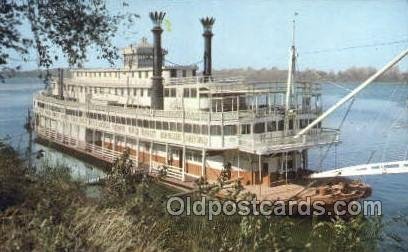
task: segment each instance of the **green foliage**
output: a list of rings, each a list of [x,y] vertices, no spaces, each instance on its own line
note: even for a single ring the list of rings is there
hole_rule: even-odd
[[[339,219],[332,221],[323,221],[313,220],[309,226],[304,224],[305,219],[253,216],[231,216],[217,215],[212,221],[208,221],[208,216],[169,216],[165,210],[166,196],[175,192],[171,189],[157,184],[152,180],[131,175],[132,164],[129,160],[126,152],[115,162],[106,184],[102,185],[102,190],[106,190],[99,199],[87,198],[84,186],[74,181],[70,178],[68,169],[63,167],[47,167],[35,174],[28,174],[15,152],[4,144],[0,156],[0,169],[2,182],[0,189],[0,199],[18,197],[5,204],[0,212],[0,251],[30,250],[43,251],[79,250],[84,251],[125,251],[132,250],[155,251],[159,250],[180,251],[299,251],[303,250],[314,251],[365,251],[375,249],[376,243],[380,237],[382,226],[380,220],[373,218],[368,219],[357,218],[346,221]],[[11,165],[13,169],[7,169]]]
[[[0,28],[2,36],[0,36],[0,66],[7,66],[10,59],[10,51],[21,55],[23,61],[28,61],[30,48],[36,50],[38,57],[38,62],[40,67],[50,68],[58,58],[57,49],[61,50],[71,67],[75,65],[80,66],[86,58],[88,49],[92,44],[99,51],[100,57],[107,60],[112,64],[118,57],[117,49],[112,43],[112,39],[116,33],[120,24],[132,24],[138,15],[131,13],[121,13],[114,15],[110,13],[105,1],[101,0],[72,1],[66,0],[41,1],[39,0],[17,1],[11,0],[2,0],[0,6]],[[21,26],[26,26],[30,27],[31,33],[21,34]],[[5,77],[0,74],[0,78]],[[123,2],[124,7],[127,4]]]

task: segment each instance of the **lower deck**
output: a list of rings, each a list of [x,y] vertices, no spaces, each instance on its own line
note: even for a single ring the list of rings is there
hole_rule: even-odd
[[[211,150],[191,148],[174,144],[150,141],[140,138],[136,139],[119,134],[115,134],[93,129],[84,129],[83,138],[73,135],[69,132],[62,130],[43,127],[37,124],[36,131],[38,136],[45,139],[105,161],[111,163],[126,150],[130,153],[130,159],[135,163],[135,169],[140,168],[144,168],[148,169],[150,173],[156,173],[164,167],[166,167],[166,174],[170,178],[182,181],[193,181],[201,177],[205,178],[209,181],[216,181],[226,165],[231,167],[231,179],[240,178],[244,185],[263,184],[261,185],[269,186],[299,171],[307,169],[307,150],[301,150],[286,152],[275,153],[268,155],[258,155],[244,152],[237,150]]]

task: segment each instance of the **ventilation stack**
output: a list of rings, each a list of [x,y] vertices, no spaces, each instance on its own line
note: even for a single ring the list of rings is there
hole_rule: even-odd
[[[151,92],[151,109],[163,110],[163,83],[162,72],[163,56],[163,52],[161,46],[161,34],[163,31],[161,25],[166,13],[164,12],[150,12],[150,18],[152,21],[154,26],[152,30],[153,35],[154,39],[153,50],[153,72]]]
[[[200,20],[203,26],[203,30],[204,30],[203,34],[204,40],[204,67],[203,74],[205,83],[206,82],[211,78],[212,70],[212,59],[211,52],[212,48],[211,43],[213,35],[212,30],[213,25],[215,21],[216,20],[212,17],[205,17]]]

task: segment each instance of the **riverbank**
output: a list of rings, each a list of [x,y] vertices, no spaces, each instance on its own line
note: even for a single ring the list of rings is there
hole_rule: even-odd
[[[135,250],[208,251],[286,250],[290,249],[295,250],[325,251],[330,250],[366,250],[375,248],[379,233],[378,220],[357,218],[349,222],[338,220],[331,222],[312,222],[310,232],[306,232],[296,224],[297,220],[279,217],[272,219],[260,216],[233,216],[217,215],[212,221],[208,221],[208,216],[193,216],[189,215],[171,216],[166,211],[166,197],[176,191],[157,185],[152,179],[129,180],[119,165],[108,181],[102,185],[100,197],[94,198],[87,197],[84,184],[72,180],[68,169],[61,167],[51,167],[35,172],[24,169],[24,165],[20,160],[17,153],[7,146],[0,147],[0,224],[4,232],[0,232],[0,247],[1,251],[24,250],[56,251],[61,250]]]

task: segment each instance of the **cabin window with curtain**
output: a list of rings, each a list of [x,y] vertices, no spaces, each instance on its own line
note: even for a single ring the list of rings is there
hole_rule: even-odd
[[[211,125],[210,130],[210,134],[213,135],[221,135],[221,126],[217,125]]]
[[[241,126],[240,124],[241,130],[241,134],[251,134],[251,125],[249,124],[242,124]]]
[[[177,89],[173,88],[171,89],[170,90],[170,96],[172,97],[176,97],[176,90]]]
[[[201,134],[208,135],[208,126],[206,125],[202,125],[201,128]]]
[[[194,88],[190,90],[190,96],[193,98],[197,97],[197,89]]]
[[[170,93],[168,88],[165,88],[164,91],[164,97],[169,97],[169,95]]]
[[[183,130],[183,124],[181,123],[177,123],[177,131],[182,132]]]
[[[224,125],[224,134],[225,136],[229,136],[236,135],[237,131],[236,129],[236,125]]]
[[[183,97],[187,98],[190,97],[189,90],[188,88],[184,88],[183,91]]]

